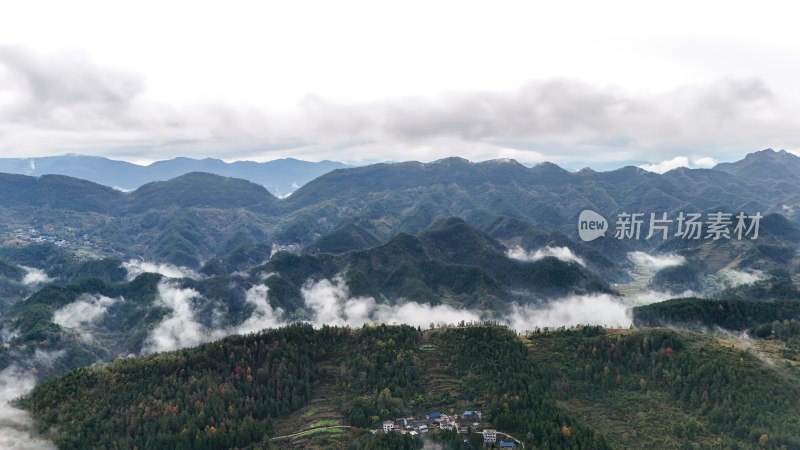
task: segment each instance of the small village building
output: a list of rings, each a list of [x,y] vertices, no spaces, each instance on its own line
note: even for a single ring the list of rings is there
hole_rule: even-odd
[[[420,425],[418,431],[421,433],[426,433],[428,432],[428,428],[427,425]]]
[[[484,443],[496,443],[497,439],[496,430],[490,429],[488,429],[483,431]]]
[[[394,422],[388,420],[383,422],[383,430],[386,434],[387,433],[391,432],[394,428]]]
[[[467,410],[461,415],[464,417],[477,417],[481,419],[482,415],[481,411],[477,410]]]
[[[426,420],[432,420],[441,418],[441,413],[437,412],[431,412],[426,414]]]
[[[499,448],[515,448],[516,446],[514,442],[508,441],[501,441],[499,444]]]

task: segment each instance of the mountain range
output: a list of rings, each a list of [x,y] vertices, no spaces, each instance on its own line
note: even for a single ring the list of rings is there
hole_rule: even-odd
[[[0,175],[0,217],[6,233],[30,229],[76,244],[76,236],[87,236],[91,252],[162,260],[198,268],[204,260],[223,255],[241,245],[268,241],[281,245],[305,246],[348,223],[356,224],[382,243],[401,232],[416,234],[441,219],[458,216],[480,229],[487,229],[503,218],[517,220],[545,233],[560,233],[572,240],[577,240],[576,219],[581,210],[592,209],[611,219],[621,212],[667,213],[673,218],[680,212],[744,211],[783,215],[796,226],[800,221],[800,179],[777,168],[792,167],[800,158],[788,153],[766,150],[750,155],[738,164],[748,164],[739,175],[731,173],[737,166],[724,165],[719,169],[676,169],[661,175],[630,167],[607,172],[581,171],[574,174],[547,162],[528,168],[509,159],[474,163],[455,157],[428,163],[389,163],[335,170],[313,179],[287,198],[279,199],[262,185],[230,177],[194,172],[168,180],[148,183],[127,194],[89,181],[58,175],[35,177],[20,175]],[[632,249],[653,249],[664,243],[659,240],[630,240],[602,239],[582,244],[589,249],[617,257]],[[751,175],[760,171],[774,174],[769,178]]]
[[[203,172],[243,179],[262,185],[276,195],[281,196],[287,195],[309,181],[332,170],[349,167],[345,164],[331,161],[309,162],[291,158],[281,159],[266,162],[240,161],[229,163],[214,158],[196,159],[182,157],[154,162],[148,165],[140,165],[102,157],[81,155],[66,155],[30,158],[0,158],[0,173],[20,174],[34,176],[49,175],[63,175],[86,180],[110,187],[130,191],[150,182],[167,180],[192,172]]]
[[[387,419],[482,408],[486,424],[536,448],[794,448],[799,444],[796,398],[800,388],[800,274],[799,157],[768,149],[712,169],[677,169],[659,175],[632,166],[608,172],[569,172],[547,162],[529,168],[507,159],[474,163],[459,158],[335,169],[315,178],[286,197],[256,181],[198,171],[146,183],[129,192],[66,175],[0,174],[0,400],[0,416],[18,417],[23,407],[38,419],[37,430],[64,448],[283,448],[418,449],[425,445],[451,449],[480,449],[481,436],[434,431],[425,439],[371,432]],[[758,239],[617,239],[610,235],[586,243],[578,237],[577,216],[588,208],[610,219],[621,213],[762,212]],[[33,421],[0,422],[0,444],[9,432],[18,433]],[[15,384],[33,385],[37,380],[45,383],[14,404],[5,401],[22,393]],[[724,329],[719,336],[699,332]],[[587,323],[618,327],[578,326]]]

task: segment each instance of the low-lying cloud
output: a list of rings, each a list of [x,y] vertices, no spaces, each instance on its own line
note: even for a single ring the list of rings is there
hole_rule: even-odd
[[[631,318],[629,313],[630,303],[623,298],[602,294],[603,295],[572,296],[555,300],[543,306],[522,305],[514,305],[511,313],[502,320],[515,330],[531,330],[535,328],[553,327],[591,324],[613,327],[628,327],[631,323]]]
[[[0,448],[20,450],[53,450],[57,449],[52,443],[42,438],[36,433],[33,418],[25,411],[11,405],[11,401],[28,393],[36,385],[36,379],[32,374],[16,365],[11,365],[0,372]]]
[[[66,350],[48,351],[42,350],[37,348],[34,353],[32,363],[38,367],[43,367],[48,368],[53,367],[56,361],[66,355]]]
[[[423,327],[489,320],[493,320],[519,331],[531,330],[536,328],[581,325],[599,325],[613,327],[626,327],[632,324],[631,310],[635,306],[661,301],[676,296],[666,293],[647,291],[634,296],[623,297],[606,294],[564,297],[541,304],[513,305],[509,312],[495,317],[483,311],[402,300],[397,304],[391,305],[378,302],[373,297],[352,297],[342,276],[329,280],[308,281],[301,289],[305,309],[309,316],[308,322],[318,328],[324,325],[357,327],[371,323],[404,324]],[[246,291],[245,300],[254,307],[251,315],[238,325],[223,327],[208,327],[198,320],[195,304],[203,301],[196,290],[183,288],[171,281],[162,281],[159,285],[158,303],[172,310],[152,331],[145,341],[142,352],[146,354],[192,346],[234,334],[241,334],[285,326],[290,322],[282,308],[274,308],[270,303],[268,286],[256,285]],[[680,296],[692,295],[687,292]]]
[[[111,298],[97,294],[95,295],[83,294],[79,299],[55,311],[53,317],[53,322],[64,328],[76,330],[84,341],[92,341],[92,329],[94,324],[101,319],[106,314],[108,307],[118,302],[124,301],[123,297],[115,298]]]
[[[735,287],[743,285],[752,284],[767,278],[763,272],[756,270],[743,271],[734,269],[722,269],[719,273],[723,278],[723,282],[729,287]]]
[[[306,307],[312,311],[313,317],[312,322],[315,326],[334,325],[357,327],[367,323],[409,324],[415,326],[424,326],[457,323],[461,321],[479,321],[481,317],[479,312],[456,308],[446,305],[435,305],[407,302],[396,305],[377,304],[373,297],[351,297],[345,282],[341,277],[336,277],[333,281],[323,280],[307,284],[301,290]]]
[[[553,257],[566,262],[574,262],[584,266],[586,265],[585,261],[573,253],[571,249],[565,246],[547,246],[532,252],[526,252],[522,247],[516,247],[510,248],[507,252],[507,256],[510,258],[525,261],[536,261],[546,257]]]
[[[163,281],[158,284],[158,293],[156,303],[172,310],[150,333],[143,344],[142,353],[146,354],[193,346],[223,336],[208,329],[197,320],[192,300],[201,296],[195,289],[182,288],[171,282]]]
[[[150,332],[143,345],[142,353],[147,354],[193,346],[234,334],[242,334],[289,325],[289,321],[281,308],[273,308],[269,301],[269,288],[264,285],[253,286],[245,292],[245,300],[255,308],[250,316],[238,325],[227,327],[209,327],[199,322],[195,302],[203,300],[196,290],[181,287],[171,281],[162,281],[158,286],[157,303],[170,309],[170,313]],[[306,310],[310,313],[310,321],[316,328],[324,325],[357,327],[369,323],[409,324],[416,326],[425,326],[481,320],[481,313],[442,305],[435,306],[410,302],[392,306],[379,304],[371,297],[351,297],[345,282],[341,277],[336,277],[333,281],[326,279],[305,284],[301,290]]]
[[[201,277],[198,273],[188,268],[165,263],[155,263],[136,259],[132,259],[122,263],[123,268],[127,271],[127,277],[129,281],[132,280],[142,273],[157,273],[169,278],[189,278],[196,279]]]
[[[307,284],[302,291],[306,306],[314,313],[312,323],[316,326],[327,325],[346,325],[354,327],[373,322],[393,324],[406,324],[425,327],[429,325],[454,324],[492,319],[519,331],[530,330],[536,328],[581,325],[600,325],[612,327],[629,327],[632,323],[631,311],[634,306],[654,303],[677,296],[673,294],[649,290],[627,298],[608,294],[574,295],[549,301],[543,304],[513,305],[509,313],[492,317],[481,311],[457,308],[446,305],[432,305],[410,301],[394,305],[378,304],[372,297],[350,297],[344,279],[337,277],[332,280],[322,280]],[[688,291],[678,296],[693,295]]]
[[[266,285],[256,285],[247,290],[245,294],[245,300],[254,307],[253,313],[243,322],[235,328],[235,333],[242,334],[259,331],[266,328],[275,328],[283,326],[287,323],[283,318],[285,312],[280,308],[274,308],[270,305],[268,296],[269,290]]]
[[[683,256],[669,253],[668,254],[654,255],[641,251],[629,252],[628,257],[633,263],[642,268],[655,272],[665,268],[680,265],[686,262],[686,260]]]
[[[268,301],[268,287],[264,285],[253,286],[245,292],[245,301],[253,306],[253,311],[250,316],[237,326],[229,327],[209,327],[199,321],[195,305],[196,302],[202,302],[203,298],[196,290],[182,287],[171,281],[161,281],[158,286],[157,304],[170,308],[170,312],[150,333],[144,341],[141,353],[147,354],[194,346],[233,334],[243,334],[259,331],[266,328],[274,328],[287,325],[288,321],[284,319],[284,311],[280,308],[273,308]]]
[[[51,282],[53,280],[47,274],[44,270],[36,268],[25,266],[19,266],[26,271],[22,281],[26,285],[31,286],[39,284]]]
[[[682,167],[689,168],[712,168],[718,163],[713,157],[701,157],[691,158],[684,156],[676,156],[674,158],[656,163],[639,165],[640,168],[653,172],[661,174],[674,169]]]
[[[341,278],[337,278],[332,282],[325,279],[315,282],[306,284],[301,291],[305,305],[313,311],[313,323],[318,326],[326,324],[331,325],[352,325],[357,326],[370,321],[369,315],[375,308],[375,300],[370,297],[361,297],[351,298],[345,282]]]

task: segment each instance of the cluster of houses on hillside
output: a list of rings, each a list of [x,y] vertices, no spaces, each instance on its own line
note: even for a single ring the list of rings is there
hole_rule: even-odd
[[[482,412],[477,410],[468,410],[459,415],[449,415],[438,412],[430,412],[426,414],[424,419],[411,418],[402,418],[384,421],[381,427],[384,433],[396,432],[413,435],[418,435],[429,432],[431,429],[452,430],[456,431],[460,434],[467,434],[471,432],[482,434],[485,444],[497,444],[499,448],[516,448],[516,443],[511,441],[497,441],[497,431],[492,429],[482,429]]]
[[[95,237],[72,228],[66,227],[59,229],[52,227],[48,229],[24,228],[16,228],[13,231],[0,225],[0,241],[7,244],[23,242],[30,243],[49,243],[54,245],[77,253],[84,252],[106,254],[106,253],[123,254],[110,247],[96,241]],[[78,254],[78,259],[83,259],[82,255]]]

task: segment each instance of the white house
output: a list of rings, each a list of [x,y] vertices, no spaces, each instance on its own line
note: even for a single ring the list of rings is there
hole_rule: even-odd
[[[383,422],[383,430],[386,434],[387,433],[391,432],[394,428],[394,422],[388,420]]]
[[[497,431],[492,429],[488,429],[483,431],[484,443],[496,443],[497,439],[496,432]]]

